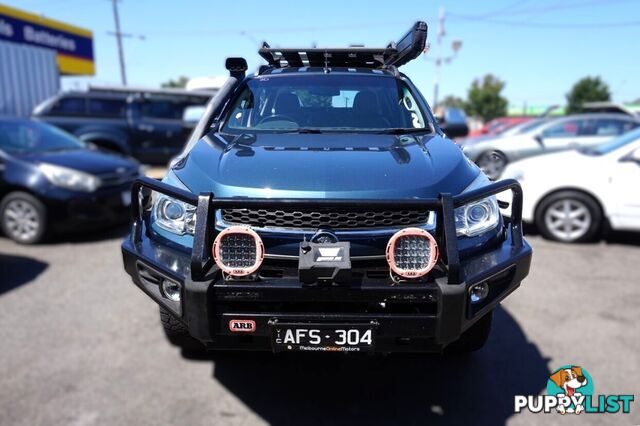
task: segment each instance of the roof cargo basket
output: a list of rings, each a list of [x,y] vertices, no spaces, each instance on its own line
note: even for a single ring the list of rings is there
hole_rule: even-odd
[[[265,42],[259,53],[273,68],[301,67],[342,67],[383,68],[387,66],[401,66],[418,57],[425,49],[428,28],[426,22],[418,21],[412,27],[398,42],[392,42],[385,48],[370,48],[360,47],[338,48],[272,48]]]

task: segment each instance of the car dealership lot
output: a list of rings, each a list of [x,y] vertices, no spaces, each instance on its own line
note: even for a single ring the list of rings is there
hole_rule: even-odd
[[[437,356],[391,356],[384,358],[348,356],[279,356],[248,354],[223,354],[204,359],[186,359],[165,341],[155,304],[134,287],[122,269],[119,247],[124,229],[62,239],[44,245],[25,248],[0,237],[0,337],[0,425],[111,424],[365,424],[530,424],[562,422],[559,414],[513,414],[513,396],[544,393],[548,375],[560,365],[571,363],[587,368],[599,394],[638,394],[639,361],[640,281],[638,273],[640,238],[637,234],[620,234],[608,242],[568,246],[530,237],[535,251],[531,274],[496,314],[493,333],[485,349],[465,359],[447,359]],[[581,415],[580,424],[639,424],[640,408],[636,400],[629,415]]]

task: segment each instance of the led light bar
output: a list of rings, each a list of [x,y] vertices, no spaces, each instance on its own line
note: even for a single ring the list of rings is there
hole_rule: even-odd
[[[424,276],[432,270],[436,263],[438,258],[438,250],[436,242],[432,235],[424,229],[416,228],[405,228],[395,233],[390,239],[387,245],[386,252],[387,261],[392,271],[399,276],[405,278],[416,278]]]
[[[264,245],[259,235],[250,228],[245,226],[232,226],[219,233],[213,244],[213,256],[216,263],[223,272],[233,277],[243,277],[251,274],[257,271],[261,264],[264,258]]]

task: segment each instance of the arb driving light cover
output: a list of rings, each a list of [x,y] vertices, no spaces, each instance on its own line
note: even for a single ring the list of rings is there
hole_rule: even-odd
[[[417,278],[425,275],[432,270],[436,263],[438,256],[438,250],[436,242],[432,235],[425,230],[418,228],[405,228],[395,233],[390,239],[387,245],[386,252],[387,261],[392,271],[399,276],[405,278]]]
[[[214,242],[213,247],[213,256],[216,263],[223,272],[233,277],[241,277],[249,275],[257,271],[261,264],[264,258],[264,248],[263,243],[258,234],[248,227],[242,226],[232,226],[219,233]]]

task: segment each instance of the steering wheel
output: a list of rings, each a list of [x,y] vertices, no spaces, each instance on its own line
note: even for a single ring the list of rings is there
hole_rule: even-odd
[[[278,121],[287,121],[298,124],[297,123],[297,121],[290,117],[286,115],[282,114],[276,114],[264,118],[257,124],[269,123],[267,122]]]

